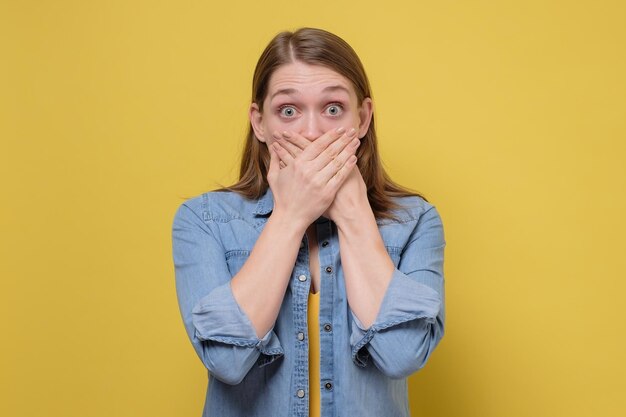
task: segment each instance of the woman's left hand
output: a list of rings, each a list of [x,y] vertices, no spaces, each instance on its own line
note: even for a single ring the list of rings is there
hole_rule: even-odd
[[[351,170],[344,182],[336,193],[335,198],[323,215],[339,225],[345,220],[349,219],[358,212],[358,208],[365,204],[369,205],[367,194],[367,188],[359,169],[356,164]],[[294,157],[303,151],[312,142],[295,132],[284,132],[281,135],[276,132],[273,136],[277,143],[289,152]],[[287,163],[283,160],[281,166]]]

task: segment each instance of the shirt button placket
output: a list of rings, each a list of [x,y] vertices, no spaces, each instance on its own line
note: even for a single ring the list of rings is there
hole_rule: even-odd
[[[331,282],[338,272],[335,269],[332,259],[336,256],[331,249],[337,249],[337,246],[330,246],[332,229],[329,223],[321,233],[317,232],[320,239],[320,257],[326,265],[322,266],[322,270],[325,275],[322,282],[327,282],[330,298],[334,299],[335,286]],[[333,338],[333,312],[333,307],[326,306],[326,310],[320,315],[321,326],[324,333],[320,340],[321,355],[323,355],[331,353],[334,345]],[[322,367],[321,374],[323,390],[321,399],[323,404],[331,406],[334,402],[334,386],[333,382],[334,372],[332,360],[331,358],[326,367]]]
[[[302,332],[298,332],[297,334],[297,338],[299,341],[303,341],[305,338],[305,334]],[[306,282],[307,278],[306,275],[299,275],[297,279],[301,282]]]
[[[306,327],[306,298],[308,294],[308,284],[309,277],[305,274],[301,274],[297,276],[297,282],[302,285],[297,285],[296,294],[301,303],[303,308],[298,308],[297,314],[295,318],[297,329],[303,331],[297,331],[296,336],[297,340],[301,342],[306,341],[306,334],[304,330]],[[308,383],[306,376],[307,350],[304,344],[300,343],[298,344],[296,365],[294,369],[295,374],[294,387],[304,387]],[[294,409],[292,415],[303,416],[307,408],[306,397],[306,390],[301,388],[295,391],[296,396],[300,401],[294,402]]]

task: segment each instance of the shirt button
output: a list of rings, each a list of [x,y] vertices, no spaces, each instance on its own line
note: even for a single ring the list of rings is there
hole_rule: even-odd
[[[307,279],[308,278],[304,275],[300,275],[298,278],[299,281],[301,282],[305,282]]]
[[[303,341],[305,336],[303,332],[298,332],[297,337],[297,338],[299,341]]]
[[[324,241],[322,244],[322,247],[326,247],[329,243],[328,241]]]
[[[332,331],[332,327],[331,324],[327,323],[324,325],[324,329],[327,333],[328,332]]]
[[[326,270],[327,273],[332,273],[333,270],[331,266],[327,266],[325,270]]]
[[[299,398],[303,398],[305,395],[305,391],[301,389],[297,391],[297,395]]]
[[[333,386],[331,382],[326,382],[325,385],[324,385],[327,390],[332,390]]]

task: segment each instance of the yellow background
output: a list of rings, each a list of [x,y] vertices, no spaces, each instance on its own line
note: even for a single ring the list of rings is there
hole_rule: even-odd
[[[425,368],[409,379],[413,416],[480,417],[553,416],[626,416],[626,244],[626,82],[626,8],[623,1],[357,1],[311,2],[265,1],[237,2],[129,0],[101,1],[1,1],[0,6],[0,175],[1,181],[0,246],[0,416],[112,417],[200,416],[207,377],[186,336],[176,302],[170,238],[173,213],[182,200],[236,179],[254,65],[265,44],[280,30],[308,26],[322,27],[345,38],[362,58],[372,82],[382,155],[392,178],[425,194],[441,211],[448,246],[446,252],[447,334]]]

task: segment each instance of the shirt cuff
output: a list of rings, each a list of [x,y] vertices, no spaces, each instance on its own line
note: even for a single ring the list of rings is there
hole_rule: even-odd
[[[365,367],[369,358],[369,354],[366,348],[374,336],[381,331],[415,319],[421,319],[431,323],[435,323],[442,303],[440,294],[432,288],[409,277],[396,268],[393,274],[375,321],[369,328],[365,328],[351,309],[352,321],[350,343],[352,347],[352,359],[357,366]]]
[[[277,336],[272,327],[263,337],[259,339],[251,322],[235,300],[231,290],[230,281],[216,288],[198,302],[192,311],[192,321],[195,328],[195,334],[198,339],[204,341],[208,340],[241,347],[254,348],[264,355],[260,360],[259,366],[266,365],[283,355],[284,351]]]

